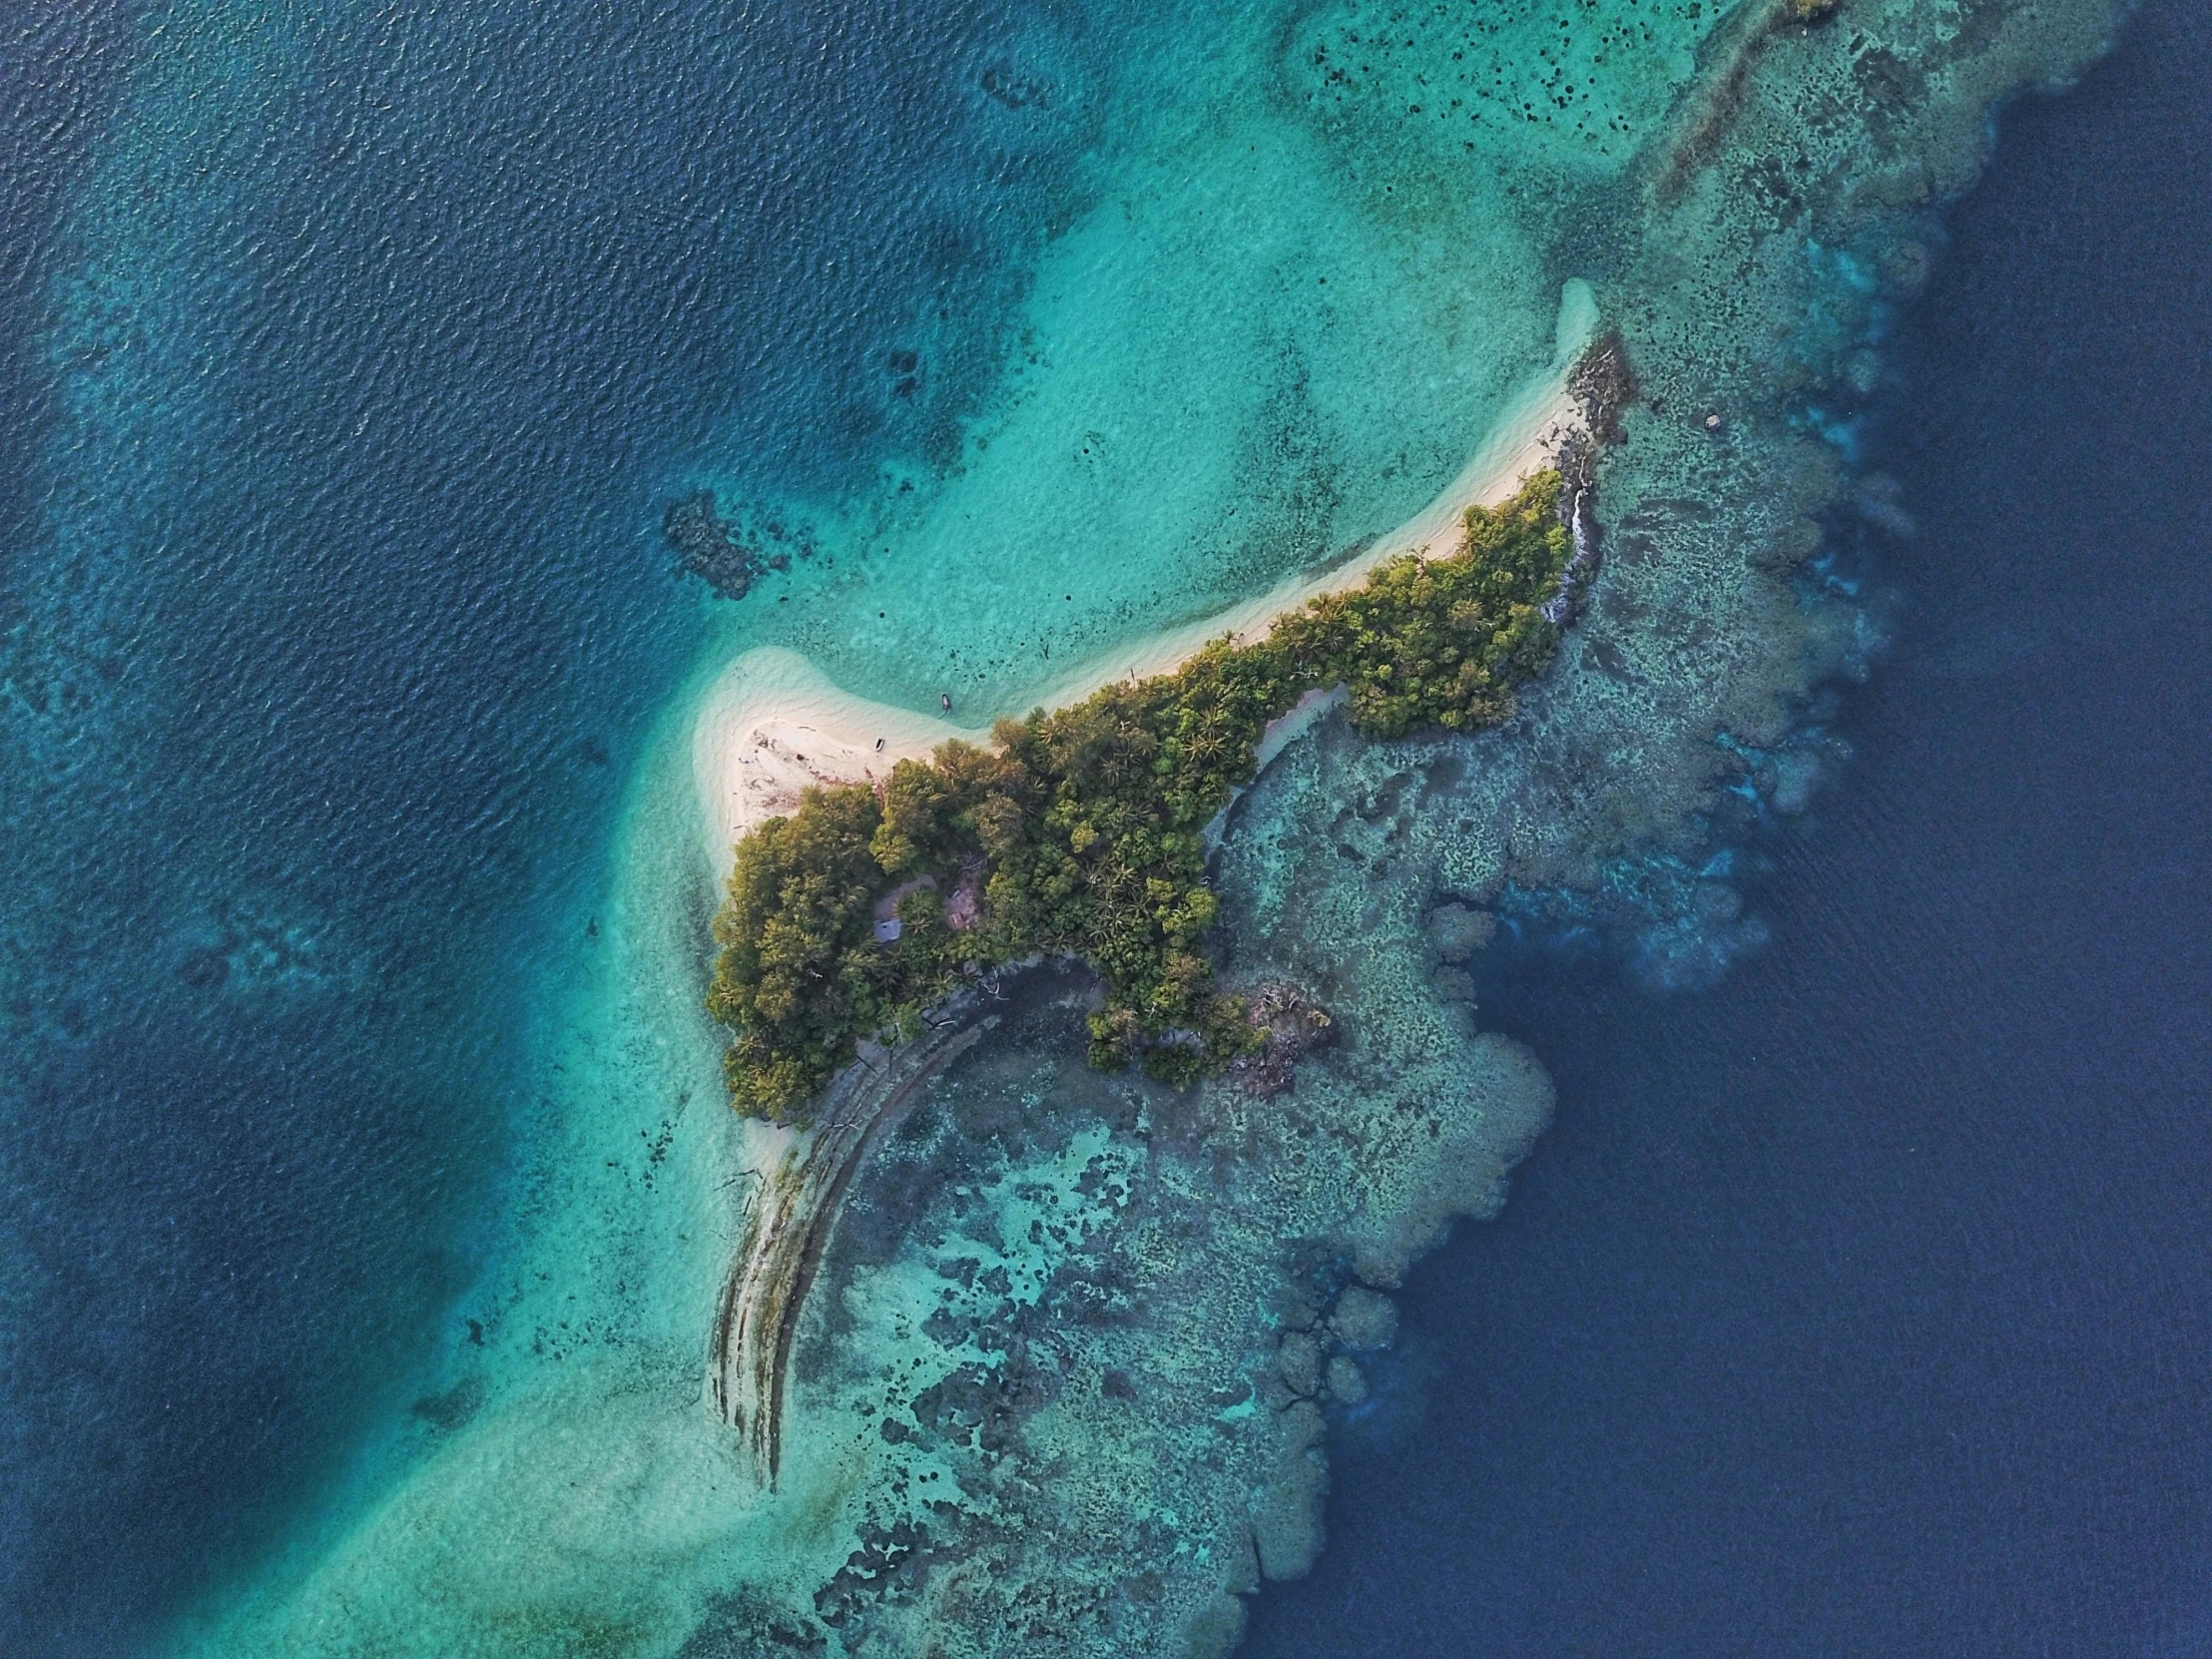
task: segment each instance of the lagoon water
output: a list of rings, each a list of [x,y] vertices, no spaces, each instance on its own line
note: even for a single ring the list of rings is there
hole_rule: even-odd
[[[1510,216],[1470,214],[1504,186],[1451,144],[1466,193],[1365,203],[1361,135],[1329,148],[1265,96],[1274,11],[1176,15],[1104,5],[255,7],[214,0],[98,8],[38,0],[6,39],[5,633],[0,1271],[8,1432],[0,1447],[0,1645],[20,1654],[133,1651],[204,1594],[319,1541],[413,1457],[443,1361],[473,1331],[454,1299],[494,1274],[543,1163],[553,1087],[648,737],[690,680],[749,639],[795,638],[859,691],[1015,708],[1051,662],[1180,618],[1399,521],[1453,472],[1508,390],[1549,354],[1557,281]],[[680,574],[659,530],[666,501],[706,479],[792,567],[737,611]],[[1594,177],[1629,147],[1591,133],[1571,161]],[[1554,74],[1504,41],[1498,85]],[[671,884],[660,905],[681,920],[697,893]],[[1620,120],[1640,116],[1631,50]]]
[[[711,1033],[696,1012],[706,904],[680,740],[698,689],[748,644],[797,645],[852,691],[911,706],[1018,711],[1061,663],[1207,612],[1399,524],[1449,478],[1550,345],[1562,280],[1618,267],[1629,178],[1721,11],[1501,4],[1449,32],[1376,8],[849,5],[96,6],[27,0],[0,49],[0,1649],[28,1655],[294,1651],[307,1624],[391,1631],[385,1652],[456,1652],[432,1610],[486,1652],[673,1651],[746,1538],[721,1525],[712,1421],[687,1395],[729,1216]],[[1772,946],[1696,1002],[1638,1002],[1596,967],[1556,970],[1500,953],[1484,970],[1484,1015],[1532,1043],[1569,1092],[1561,1135],[1499,1227],[1465,1237],[1412,1291],[1413,1359],[1488,1342],[1381,1394],[1376,1425],[1479,1378],[1477,1422],[1542,1408],[1551,1381],[1515,1368],[1498,1305],[1518,1299],[1531,1345],[1574,1331],[1574,1295],[1512,1241],[1567,1240],[1593,1264],[1619,1241],[1602,1194],[1546,1199],[1548,1170],[1623,1157],[1573,1102],[1614,1095],[1606,1065],[1657,1067],[1770,981],[1941,944],[1901,908],[1898,950],[1789,923],[1789,879],[1856,811],[1896,864],[1912,829],[1963,856],[2005,827],[1885,808],[1873,731],[1819,828],[1777,853]],[[1587,1555],[1499,1527],[1507,1487],[1406,1544],[1387,1450],[1355,1446],[1321,1577],[1261,1596],[1261,1648],[1359,1583],[1393,1583],[1362,1549],[1418,1550],[1399,1588],[1490,1573],[1513,1592],[1438,1601],[1461,1643],[1558,1629]],[[2050,593],[1989,582],[2029,609],[1937,648],[1913,633],[1847,724],[1955,697],[2049,616]],[[706,484],[777,567],[738,605],[680,574],[659,529],[669,499]],[[1796,1166],[1697,1162],[1688,1132],[1667,1143],[1693,1183],[1638,1213],[1678,1240],[1795,1192]],[[1788,348],[1867,325],[1873,276],[1816,247],[1818,311]],[[552,1528],[521,1560],[547,1623],[468,1623],[519,1581],[495,1542]],[[1971,526],[1999,516],[1915,468],[1900,442],[1907,500],[1943,547],[1939,499]],[[1953,384],[1942,333],[1995,304],[1933,301],[1928,380]],[[2187,591],[2140,569],[2141,600],[2080,595],[2131,615]],[[2127,1139],[2077,1119],[2062,1168]],[[1614,1019],[1658,1031],[1594,1051],[1570,1036]],[[1949,409],[1965,447],[2012,392]],[[1757,1104],[1757,1078],[1733,1074],[1687,1090]],[[1388,1627],[1356,1599],[1347,1652]],[[2045,963],[2078,962],[2044,904]],[[2191,788],[2180,742],[2156,787]],[[1713,1577],[1701,1602],[1766,1592]]]

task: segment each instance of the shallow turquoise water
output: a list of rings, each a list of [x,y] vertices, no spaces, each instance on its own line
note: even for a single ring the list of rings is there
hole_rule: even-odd
[[[702,1401],[704,1325],[729,1251],[749,1153],[721,1109],[698,988],[711,903],[686,750],[695,698],[736,651],[792,643],[853,691],[922,708],[957,686],[964,714],[1019,709],[1063,664],[1209,610],[1391,529],[1457,471],[1516,386],[1548,359],[1561,281],[1580,276],[1675,375],[1654,391],[1623,498],[1818,500],[1761,458],[1836,426],[1816,385],[1873,327],[1872,257],[1783,233],[1790,185],[1747,242],[1744,169],[1695,175],[1715,61],[1783,98],[1796,60],[1743,54],[1718,9],[1685,5],[784,7],[250,8],[183,2],[127,19],[42,13],[18,38],[22,172],[43,182],[33,257],[10,272],[5,445],[25,490],[6,524],[5,1129],[0,1249],[10,1413],[2,1628],[21,1652],[134,1651],[175,1628],[213,1652],[670,1652],[738,1582],[806,1601],[818,1563],[845,1550],[832,1501],[763,1507]],[[1744,685],[1722,722],[1768,723],[1796,613],[1714,577],[1708,643],[1601,706],[1632,728],[1673,733],[1682,684]],[[734,605],[677,573],[659,527],[668,500],[700,485],[788,564]],[[1786,403],[1727,469],[1669,396]],[[2040,63],[2020,28],[1920,99],[1964,109]],[[1655,742],[1615,768],[1672,813],[1701,785]],[[1897,54],[1953,47],[1903,5],[1881,9]],[[1618,599],[1660,609],[1689,603],[1626,560]],[[1347,900],[1342,950],[1398,937]],[[1257,916],[1286,907],[1281,869],[1247,874]],[[1479,834],[1437,856],[1453,881],[1492,854]],[[822,1494],[842,1441],[816,1445]]]

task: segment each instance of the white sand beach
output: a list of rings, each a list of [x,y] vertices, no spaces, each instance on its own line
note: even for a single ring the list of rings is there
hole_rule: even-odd
[[[948,738],[987,743],[989,730],[865,700],[837,688],[804,656],[782,647],[761,647],[734,660],[704,697],[695,731],[693,757],[717,878],[727,876],[735,843],[751,827],[796,810],[804,790],[817,784],[880,783],[900,758],[923,758]],[[1240,641],[1262,638],[1276,619],[1323,595],[1362,584],[1376,566],[1399,555],[1440,556],[1456,549],[1468,506],[1494,506],[1510,498],[1529,474],[1551,463],[1569,437],[1587,426],[1568,380],[1596,331],[1597,311],[1589,286],[1575,279],[1564,286],[1553,362],[1514,399],[1457,477],[1420,513],[1344,563],[1317,574],[1291,577],[1260,596],[1137,641],[1074,668],[1026,704],[1064,708],[1117,679],[1141,679],[1172,672],[1208,643],[1226,635]],[[1324,709],[1311,698],[1271,730],[1261,752],[1263,766]]]
[[[783,647],[762,647],[737,658],[714,685],[703,705],[694,736],[694,763],[719,877],[727,872],[735,842],[752,827],[796,809],[805,790],[818,784],[880,783],[900,758],[924,758],[948,738],[987,742],[989,730],[964,728],[930,716],[861,699],[837,688],[807,658]]]

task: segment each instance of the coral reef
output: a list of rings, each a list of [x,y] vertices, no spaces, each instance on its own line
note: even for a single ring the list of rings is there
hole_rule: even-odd
[[[2037,48],[1984,9],[1963,35],[1938,39],[1906,7],[1802,34],[1763,26],[1714,43],[1707,80],[1684,96],[1668,167],[1646,178],[1653,228],[1605,292],[1621,331],[1611,370],[1635,384],[1578,550],[1606,556],[1554,666],[1492,731],[1375,742],[1326,717],[1230,807],[1216,863],[1223,984],[1251,996],[1326,1003],[1340,1041],[1300,1062],[1287,1087],[1255,1102],[1231,1076],[1182,1096],[1077,1065],[1079,990],[1016,1019],[954,1066],[852,1186],[824,1287],[807,1313],[796,1395],[821,1431],[854,1413],[874,1422],[862,1537],[928,1533],[893,1572],[857,1556],[826,1638],[848,1653],[932,1642],[948,1653],[1220,1652],[1240,1626],[1235,1596],[1313,1560],[1329,1412],[1360,1404],[1373,1386],[1361,1364],[1395,1336],[1386,1290],[1453,1216],[1486,1214],[1549,1107],[1547,1083],[1530,1057],[1476,1027],[1464,965],[1493,936],[1500,899],[1539,888],[1599,887],[1625,859],[1693,864],[1716,801],[1771,786],[1807,688],[1856,668],[1860,616],[1847,597],[1794,579],[1846,474],[1834,433],[1802,411],[1834,399],[1894,287],[1913,273],[1911,213],[1963,181],[1977,148],[1979,101],[2039,61],[2070,62],[2093,46],[2102,15]],[[1912,98],[1869,91],[1886,54],[1919,78]],[[1681,901],[1710,911],[1703,877]]]
[[[747,596],[758,568],[756,551],[745,541],[736,524],[720,515],[714,491],[702,489],[677,499],[667,508],[663,521],[663,536],[680,556],[682,568],[706,582],[725,598],[741,599]]]
[[[1422,726],[1472,730],[1510,716],[1516,689],[1544,667],[1595,566],[1586,445],[1560,470],[1539,470],[1500,508],[1467,507],[1461,544],[1441,556],[1389,559],[1355,588],[1327,593],[1283,617],[1255,644],[1216,640],[1170,674],[1104,688],[1073,708],[998,723],[990,751],[950,740],[929,761],[901,760],[880,791],[863,785],[809,789],[795,814],[759,825],[740,840],[715,934],[722,947],[707,1005],[735,1034],[726,1069],[735,1106],[779,1121],[811,1117],[810,1099],[866,1040],[909,1036],[959,975],[1045,951],[1082,957],[1102,974],[1107,1004],[1091,1021],[1093,1063],[1111,1067],[1140,1059],[1153,1075],[1180,1082],[1218,1071],[1252,1046],[1252,1029],[1236,999],[1216,993],[1201,942],[1216,913],[1205,875],[1206,829],[1253,777],[1266,729],[1311,693],[1345,689],[1350,718],[1364,733],[1388,738]],[[1614,379],[1601,368],[1581,378],[1600,391]],[[895,903],[896,928],[878,927],[885,902]],[[956,913],[940,894],[967,895]]]
[[[1383,34],[1352,0],[1286,26],[1275,81],[1376,224],[1456,253],[1469,220],[1444,198],[1485,172],[1485,204],[1542,199],[1549,278],[1588,275],[1618,337],[1589,370],[1619,390],[1618,441],[1562,468],[1569,546],[1532,601],[1575,611],[1549,666],[1488,729],[1370,738],[1329,708],[1220,814],[1189,827],[1211,895],[1212,982],[1270,1034],[1241,1066],[1185,1089],[1087,1064],[1101,980],[1057,958],[1004,978],[887,1069],[845,1083],[809,1151],[792,1129],[705,1110],[719,1038],[699,1015],[699,948],[714,906],[688,771],[591,963],[614,1010],[574,1036],[517,1204],[537,1240],[467,1305],[484,1332],[425,1389],[420,1470],[219,1652],[766,1655],[1220,1655],[1238,1636],[1245,1595],[1314,1561],[1331,1421],[1388,1400],[1388,1294],[1454,1219],[1491,1215],[1552,1104],[1536,1059],[1478,1024],[1471,967],[1495,929],[1580,903],[1642,914],[1671,973],[1749,934],[1711,839],[1749,802],[1803,802],[1812,752],[1797,734],[1810,688],[1865,663],[1866,609],[1810,563],[1851,469],[1852,418],[1886,314],[1926,275],[1925,214],[1972,175],[1992,101],[2077,67],[2102,39],[2103,3],[1850,0],[1817,27],[1764,0],[1646,50],[1627,13],[1540,19],[1560,50],[1483,53],[1457,18],[1410,13]],[[866,897],[846,919],[874,950],[873,900],[894,870],[855,862]],[[1321,1008],[1335,1041],[1289,1040]],[[1299,270],[1333,297],[1347,276]]]
[[[1308,1057],[1294,1089],[1263,1102],[1228,1081],[1189,1092],[1087,1066],[1082,1019],[1092,985],[1080,968],[1047,963],[1005,984],[996,1030],[936,1072],[855,1171],[797,1333],[787,1410],[807,1431],[786,1453],[787,1482],[815,1482],[830,1467],[860,1475],[850,1550],[790,1630],[842,1651],[1079,1654],[1216,1651],[1242,1627],[1241,1592],[1306,1570],[1319,1547],[1327,1410],[1364,1396],[1358,1361],[1394,1340],[1395,1312],[1382,1292],[1451,1216],[1488,1214],[1502,1198],[1504,1172],[1546,1120],[1550,1092],[1540,1070],[1514,1045],[1430,1026],[1416,1048],[1402,1030],[1375,1030]],[[1384,1072],[1394,1080],[1384,1113],[1343,1114]],[[745,1639],[769,1642],[765,1619]]]

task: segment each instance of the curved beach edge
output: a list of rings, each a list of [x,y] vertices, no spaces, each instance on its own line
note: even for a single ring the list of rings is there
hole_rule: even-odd
[[[1611,410],[1591,395],[1591,360],[1618,348],[1599,328],[1599,312],[1590,284],[1576,277],[1563,285],[1553,361],[1524,385],[1458,475],[1419,514],[1347,560],[1322,570],[1295,574],[1261,595],[1091,658],[1006,715],[1019,715],[1033,702],[1052,709],[1078,703],[1108,683],[1171,673],[1214,639],[1259,639],[1277,619],[1328,593],[1359,586],[1378,565],[1401,555],[1432,556],[1455,550],[1469,506],[1493,507],[1510,498],[1529,475],[1585,449],[1610,420]],[[948,738],[987,743],[989,726],[967,727],[912,710],[876,703],[841,690],[806,657],[785,647],[765,646],[743,653],[722,672],[703,700],[694,733],[693,762],[716,879],[727,877],[737,839],[766,820],[793,812],[808,787],[883,782],[900,759],[923,759]],[[1262,746],[1262,764],[1279,754],[1289,737]]]
[[[996,973],[931,1008],[921,1039],[888,1052],[872,1043],[829,1085],[808,1128],[753,1124],[762,1175],[718,1305],[708,1356],[709,1390],[719,1414],[736,1428],[757,1476],[773,1488],[781,1465],[786,1371],[808,1289],[835,1229],[841,1196],[872,1145],[907,1109],[933,1075],[965,1052],[997,1021],[983,1011]],[[1507,501],[1531,472],[1554,466],[1568,474],[1576,550],[1557,599],[1563,623],[1596,557],[1588,510],[1591,457],[1613,434],[1613,417],[1631,382],[1616,338],[1598,334],[1587,286],[1574,283],[1562,307],[1559,357],[1447,490],[1418,517],[1347,564],[1282,585],[1259,599],[1154,639],[1135,657],[1102,658],[1063,682],[1052,701],[1071,702],[1116,679],[1169,672],[1212,639],[1263,632],[1276,617],[1328,592],[1356,585],[1384,559],[1452,551],[1467,507]],[[711,692],[695,734],[694,763],[721,872],[727,872],[735,840],[755,825],[796,808],[804,789],[819,784],[879,783],[903,757],[923,758],[948,737],[982,742],[988,734],[843,694],[804,658],[787,650],[763,647],[736,660]],[[1313,693],[1268,729],[1256,759],[1262,769],[1342,699],[1342,693]]]

